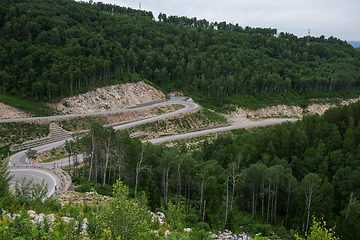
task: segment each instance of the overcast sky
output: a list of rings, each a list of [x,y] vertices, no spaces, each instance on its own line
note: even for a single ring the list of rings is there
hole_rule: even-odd
[[[266,28],[276,28],[280,32],[288,32],[300,37],[307,36],[309,28],[312,36],[318,37],[324,34],[326,38],[332,36],[349,41],[360,41],[360,0],[295,0],[275,0],[271,1],[267,0],[209,0],[205,1],[197,0],[184,0],[180,1],[166,0],[102,0],[103,3],[110,3],[131,8],[138,9],[140,1],[142,10],[152,11],[157,21],[158,14],[162,12],[168,15],[186,16],[190,18],[205,19],[211,22],[218,22],[237,23],[241,26],[259,27]]]

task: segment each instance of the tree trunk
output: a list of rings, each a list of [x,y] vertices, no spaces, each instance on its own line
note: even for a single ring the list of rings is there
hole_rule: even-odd
[[[274,212],[274,221],[275,225],[277,224],[276,220],[277,214],[276,215],[277,209],[277,201],[278,187],[278,183],[279,179],[277,179],[275,191],[275,197]]]
[[[226,181],[227,185],[226,192],[227,192],[226,205],[226,212],[225,216],[224,231],[225,231],[226,226],[227,222],[228,212],[228,206],[229,198],[228,194],[229,196],[228,191],[228,177],[227,179],[227,183]]]
[[[137,163],[136,172],[136,177],[135,192],[135,199],[136,201],[137,194],[138,178],[139,174],[144,168],[145,167],[141,167],[141,166],[143,159],[144,148],[142,148],[141,157],[140,161]]]
[[[205,216],[206,204],[206,199],[204,202],[204,208],[203,215],[202,224],[202,228],[200,229],[203,229],[204,220]],[[210,207],[211,207],[211,206],[210,205]]]
[[[267,219],[266,223],[268,223],[269,217],[270,205],[271,191],[271,179],[269,182],[268,190],[269,188],[268,197],[268,204],[267,215]]]
[[[90,166],[90,171],[88,181],[90,181],[90,177],[91,179],[93,165],[95,152],[95,137],[96,136],[92,135],[92,150]]]

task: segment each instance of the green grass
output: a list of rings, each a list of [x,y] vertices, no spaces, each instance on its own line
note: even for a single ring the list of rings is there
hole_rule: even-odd
[[[4,102],[3,103],[14,107],[29,113],[34,114],[34,115],[39,117],[46,116],[56,115],[56,111],[53,109],[49,107],[43,105],[31,99],[18,97],[19,96],[15,96],[8,94],[0,94],[0,102]]]
[[[53,162],[59,160],[64,159],[68,157],[68,155],[64,155],[66,154],[63,155],[51,156],[51,158],[43,160],[42,163],[46,163]]]

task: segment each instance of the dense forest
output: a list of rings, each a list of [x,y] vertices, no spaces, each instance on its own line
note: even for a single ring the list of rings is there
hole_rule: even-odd
[[[90,220],[90,237],[96,239],[113,234],[148,239],[148,235],[137,236],[150,229],[146,222],[147,209],[164,211],[174,231],[187,227],[218,231],[226,228],[234,232],[261,233],[266,236],[278,235],[282,239],[293,238],[295,233],[302,234],[310,230],[313,215],[334,228],[339,239],[356,239],[359,235],[360,221],[360,103],[328,110],[323,116],[309,116],[296,122],[248,130],[238,130],[219,136],[211,141],[205,140],[191,151],[184,141],[173,147],[143,143],[138,139],[132,139],[126,131],[115,131],[96,122],[92,123],[90,132],[75,141],[66,142],[66,148],[69,158],[85,154],[83,165],[74,164],[68,169],[80,192],[96,191],[114,197],[109,205],[93,207],[59,206],[55,200],[45,204],[24,199],[16,200],[8,192],[8,176],[4,162],[0,168],[0,207],[13,213],[27,206],[60,211],[60,215],[87,216]],[[201,102],[220,106],[244,95],[262,96],[317,93],[360,90],[360,52],[345,42],[335,38],[300,38],[289,33],[278,33],[276,29],[244,27],[223,22],[211,23],[204,19],[170,16],[160,13],[156,22],[152,13],[98,2],[93,4],[68,0],[3,0],[0,12],[0,75],[1,93],[45,101],[51,101],[63,96],[75,94],[102,85],[144,79],[166,91],[181,90],[190,93]],[[9,238],[17,236],[16,232],[32,234],[35,230],[22,218],[9,223],[1,218],[0,233]],[[74,230],[62,226],[44,234],[43,226],[35,226],[45,239],[49,234],[58,234],[57,239],[63,235],[72,240],[81,233]],[[131,233],[123,232],[118,215],[134,219]],[[199,235],[191,239],[205,239]]]
[[[242,95],[270,94],[286,94],[290,92],[300,94],[322,91],[329,92],[340,90],[360,90],[360,53],[349,44],[334,37],[309,37],[299,38],[290,33],[278,33],[276,29],[243,27],[224,22],[214,23],[194,18],[171,16],[160,13],[156,22],[152,13],[98,2],[93,4],[68,0],[20,0],[3,0],[0,12],[0,78],[3,92],[47,101],[58,97],[77,93],[100,85],[146,79],[165,90],[184,90],[196,96],[200,102],[222,105]]]
[[[265,225],[270,224],[286,231],[294,230],[301,232],[308,232],[313,215],[326,221],[329,226],[336,226],[336,234],[342,239],[354,239],[359,235],[360,223],[360,204],[358,200],[360,193],[360,144],[360,103],[328,110],[323,116],[309,116],[300,121],[249,130],[239,130],[220,136],[212,141],[203,141],[195,151],[189,151],[185,143],[180,143],[175,147],[142,143],[137,139],[131,139],[126,131],[115,131],[111,128],[105,128],[95,121],[92,125],[91,131],[84,137],[74,142],[68,142],[66,146],[69,156],[85,155],[84,167],[79,168],[74,165],[70,170],[75,182],[82,184],[76,191],[89,191],[94,186],[102,195],[112,191],[110,187],[118,178],[131,188],[130,196],[136,200],[140,192],[145,191],[149,201],[149,207],[153,210],[163,207],[166,211],[170,204],[184,208],[187,226],[195,226],[202,221],[204,212],[204,220],[211,230],[226,228],[236,232],[240,230],[250,232],[263,231],[270,234],[266,227],[256,227],[249,225],[244,229],[239,228],[249,220],[244,217],[244,213],[248,213],[251,219]]]

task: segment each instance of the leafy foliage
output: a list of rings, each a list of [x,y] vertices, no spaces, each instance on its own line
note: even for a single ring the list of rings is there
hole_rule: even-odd
[[[128,193],[128,189],[122,182],[118,181],[114,186],[113,194],[115,198],[106,204],[100,211],[98,218],[105,230],[104,233],[105,235],[107,230],[111,231],[111,237],[118,239],[136,239],[146,232],[148,225],[147,221],[149,217],[146,217],[147,213],[145,209],[140,208],[137,203],[133,200],[127,199]]]
[[[327,240],[336,240],[340,238],[335,237],[334,231],[335,230],[331,228],[329,229],[326,228],[326,222],[324,221],[320,221],[313,217],[312,225],[311,225],[309,233],[307,233],[305,234],[305,238],[299,237],[301,236],[296,235],[296,239],[299,240],[307,239],[312,240],[322,239]]]
[[[275,93],[277,99],[287,100],[294,98],[301,99],[306,95],[316,91],[327,97],[335,91],[345,90],[347,96],[351,90],[359,90],[359,52],[350,45],[334,37],[311,37],[309,46],[305,37],[300,38],[288,33],[277,33],[277,29],[243,27],[223,22],[211,23],[204,19],[159,15],[159,21],[155,21],[152,13],[108,4],[77,2],[70,0],[55,1],[25,0],[14,2],[10,0],[4,0],[0,17],[1,39],[0,77],[3,91],[21,96],[45,100],[50,100],[64,95],[82,92],[94,87],[117,82],[128,82],[145,79],[167,91],[179,89],[194,95],[195,99],[206,105],[221,106],[232,103],[241,104],[239,97],[251,104],[252,98],[263,99]]]
[[[9,188],[10,180],[12,179],[12,175],[10,175],[10,172],[7,167],[8,165],[8,161],[5,159],[1,158],[0,167],[0,199],[1,199],[4,200],[5,200],[5,198],[9,196]],[[0,206],[2,203],[2,201],[0,200]]]

